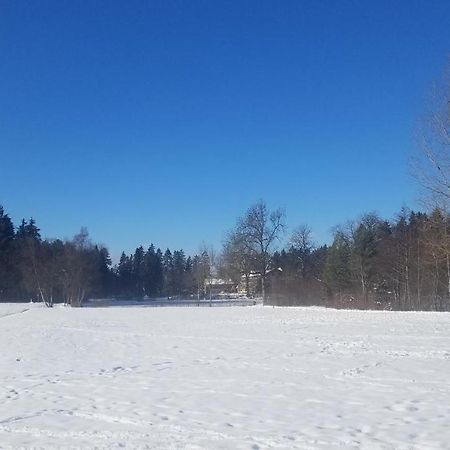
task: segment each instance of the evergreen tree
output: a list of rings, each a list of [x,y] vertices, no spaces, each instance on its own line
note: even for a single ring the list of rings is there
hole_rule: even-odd
[[[155,247],[152,243],[145,254],[144,259],[144,287],[145,295],[151,297],[155,295],[156,289],[155,271],[156,255]]]
[[[155,262],[154,269],[155,291],[155,294],[159,296],[162,295],[164,288],[164,273],[163,260],[163,256],[162,252],[160,248],[158,248],[156,252]]]
[[[132,257],[126,255],[123,251],[117,268],[118,280],[119,296],[123,297],[133,296],[133,266]]]
[[[0,206],[0,300],[14,294],[14,289],[17,279],[14,268],[14,254],[13,250],[15,236],[13,223],[9,216],[5,212],[2,206]]]
[[[4,208],[0,205],[0,250],[5,250],[8,246],[13,240],[15,235],[14,232],[14,227],[13,223],[8,214],[5,213]]]
[[[191,294],[194,292],[192,288],[193,280],[193,264],[192,259],[189,255],[186,260],[186,263],[184,272],[183,287],[183,291],[187,294]]]
[[[20,286],[22,290],[22,294],[28,298],[32,298],[37,294],[42,301],[41,279],[43,267],[47,264],[47,255],[41,247],[41,240],[40,231],[32,217],[28,223],[23,218],[16,234],[15,251],[15,262],[17,271],[20,275]]]
[[[351,255],[353,272],[356,279],[360,285],[362,298],[366,306],[368,302],[368,293],[374,278],[374,264],[377,251],[378,237],[378,231],[380,223],[380,219],[374,214],[367,214],[362,217],[361,221],[357,224],[352,236],[353,242]]]
[[[96,246],[95,248],[97,255],[97,263],[98,283],[96,287],[96,294],[102,297],[107,297],[111,295],[114,291],[114,275],[110,268],[112,263],[108,249],[102,246]]]
[[[172,261],[172,273],[173,293],[176,295],[182,295],[184,292],[185,272],[186,264],[186,258],[183,250],[174,251]]]
[[[16,237],[21,239],[28,238],[35,239],[33,240],[40,241],[41,239],[40,230],[36,225],[35,219],[31,218],[30,218],[29,222],[26,222],[23,218],[21,224],[19,227],[16,234]]]
[[[135,297],[142,298],[145,294],[145,290],[144,286],[145,282],[144,278],[145,276],[145,254],[144,250],[142,246],[136,248],[133,258],[132,267],[133,289],[133,293]]]
[[[338,293],[343,293],[347,291],[351,288],[351,269],[350,265],[351,251],[351,247],[347,236],[341,231],[336,231],[333,242],[328,252],[323,275],[324,279],[331,291]]]
[[[167,248],[164,254],[162,261],[163,265],[164,281],[164,294],[168,297],[172,296],[174,293],[173,267],[173,259],[171,251]]]

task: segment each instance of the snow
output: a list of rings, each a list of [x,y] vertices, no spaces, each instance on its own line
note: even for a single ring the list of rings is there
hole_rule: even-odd
[[[274,448],[328,449],[337,448],[400,449],[449,448],[450,435],[450,314],[340,311],[317,308],[278,308],[264,307],[182,308],[120,307],[71,309],[60,307],[48,309],[28,304],[0,304],[0,448],[122,448],[255,449]]]

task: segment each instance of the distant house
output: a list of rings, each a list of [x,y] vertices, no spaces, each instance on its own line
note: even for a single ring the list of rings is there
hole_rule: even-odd
[[[217,278],[206,278],[204,286],[207,297],[211,296],[213,297],[217,296],[221,294],[235,293],[237,289],[235,284],[232,280],[228,280]]]
[[[253,271],[248,274],[241,276],[238,286],[238,293],[242,295],[247,295],[247,292],[251,296],[255,296],[260,289],[260,281],[261,277],[259,273]]]
[[[246,275],[242,275],[238,287],[238,293],[241,294],[246,295],[248,289],[248,293],[251,297],[261,293],[261,273],[253,271]],[[274,268],[268,270],[266,274],[266,283],[270,284],[273,278],[278,278],[282,272],[282,268]]]

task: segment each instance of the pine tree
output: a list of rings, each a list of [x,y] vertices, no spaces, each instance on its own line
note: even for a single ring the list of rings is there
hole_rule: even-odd
[[[164,254],[162,261],[163,265],[164,281],[164,292],[167,297],[172,296],[174,292],[173,273],[173,259],[171,251],[167,248]]]
[[[114,281],[113,274],[110,269],[111,265],[111,258],[108,249],[102,246],[96,246],[97,260],[98,283],[97,288],[97,294],[103,297],[107,297],[112,294],[114,286]]]
[[[186,263],[184,272],[183,287],[183,291],[188,294],[192,294],[193,290],[192,291],[193,275],[193,264],[192,259],[189,255],[186,260]]]
[[[182,295],[184,290],[184,279],[186,263],[186,258],[183,250],[174,251],[172,265],[173,263],[172,271],[173,293],[176,295]]]
[[[352,258],[352,266],[355,277],[358,281],[361,288],[361,292],[362,298],[366,306],[368,305],[369,295],[369,291],[375,276],[374,269],[375,257],[377,253],[378,237],[378,230],[380,223],[380,219],[374,214],[366,214],[357,225],[353,233]]]
[[[138,297],[138,298],[142,298],[145,294],[144,282],[145,272],[145,255],[144,250],[142,246],[136,248],[133,258],[132,270],[132,274],[134,286],[134,295]]]
[[[154,269],[155,291],[156,295],[160,296],[163,292],[164,288],[164,275],[163,260],[163,256],[162,252],[160,248],[158,248],[156,252],[155,262]]]
[[[12,294],[17,280],[14,261],[14,242],[15,236],[13,223],[9,216],[5,212],[2,206],[0,206],[0,300]]]
[[[8,245],[14,238],[14,227],[13,223],[8,214],[5,213],[4,208],[0,205],[0,250],[4,250]]]
[[[336,293],[345,293],[351,286],[351,269],[350,265],[351,251],[351,247],[348,239],[343,232],[337,231],[334,237],[333,243],[329,249],[326,262],[325,264],[323,277],[331,292]]]
[[[133,268],[132,257],[126,255],[123,251],[117,268],[118,280],[118,285],[119,295],[123,297],[133,296]]]
[[[155,271],[156,255],[155,248],[152,243],[145,254],[144,259],[144,287],[145,295],[151,297],[155,295],[156,288],[155,277]]]
[[[15,262],[17,270],[20,275],[20,286],[24,296],[33,298],[37,293],[39,298],[44,301],[42,287],[43,268],[48,262],[48,254],[43,252],[41,245],[42,243],[39,229],[36,225],[36,223],[32,217],[28,223],[23,218],[16,234],[15,251]]]
[[[23,218],[21,224],[18,229],[16,236],[19,238],[30,238],[40,242],[41,239],[40,230],[36,225],[36,221],[32,218],[30,218],[29,222],[26,222]]]

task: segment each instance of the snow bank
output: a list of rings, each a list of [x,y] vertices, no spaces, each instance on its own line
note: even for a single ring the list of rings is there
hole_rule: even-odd
[[[248,307],[212,308],[156,308],[122,307],[73,309],[61,308],[48,309],[26,304],[16,305],[0,304],[0,338],[2,345],[0,364],[0,447],[74,448],[243,448],[365,448],[376,449],[447,448],[450,436],[450,314],[340,311],[317,308],[274,308]]]

